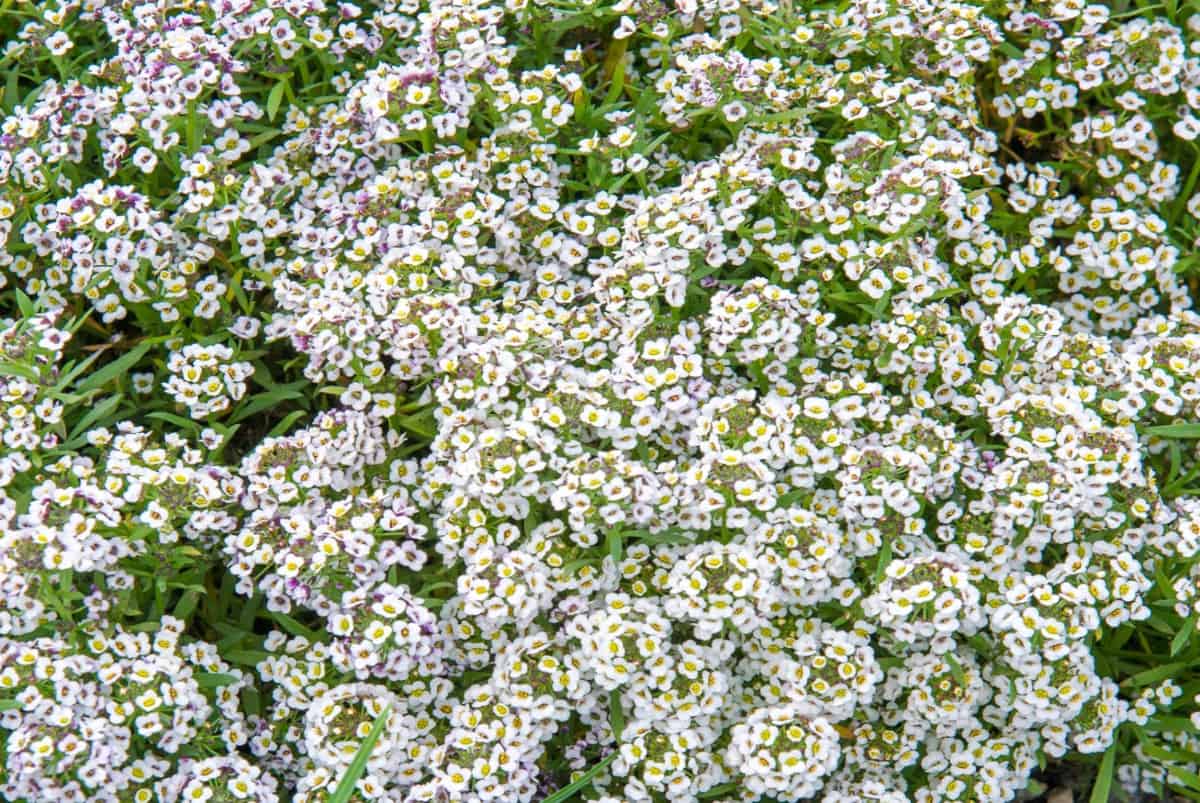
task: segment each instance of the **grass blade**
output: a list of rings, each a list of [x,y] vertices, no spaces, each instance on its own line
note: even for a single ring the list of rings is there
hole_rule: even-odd
[[[625,727],[625,717],[619,691],[615,690],[610,693],[609,703],[610,711],[610,724],[615,739],[619,742]]]
[[[1114,775],[1115,760],[1117,744],[1115,740],[1105,753],[1103,758],[1089,799],[1089,803],[1108,803]]]
[[[363,774],[368,760],[390,714],[391,707],[389,703],[376,718],[370,730],[350,764],[345,774],[329,799],[329,803],[348,803],[354,793],[356,785]]]
[[[86,376],[74,389],[76,393],[84,393],[90,390],[101,388],[110,381],[128,372],[151,348],[154,344],[150,342],[142,342],[136,347],[99,370]]]
[[[561,803],[570,799],[581,790],[603,769],[615,760],[619,753],[614,751],[584,773],[580,778],[545,798],[541,803]]]
[[[1145,432],[1149,434],[1167,438],[1200,438],[1200,423],[1186,423],[1180,424],[1147,427]]]

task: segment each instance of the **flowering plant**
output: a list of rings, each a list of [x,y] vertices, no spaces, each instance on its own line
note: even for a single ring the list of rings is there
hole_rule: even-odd
[[[0,735],[0,800],[39,801],[414,801],[872,801],[922,803],[1028,800],[1073,778],[1093,803],[1150,794],[1200,797],[1200,3],[1063,0],[379,0],[369,3],[281,0],[17,0],[0,6]]]

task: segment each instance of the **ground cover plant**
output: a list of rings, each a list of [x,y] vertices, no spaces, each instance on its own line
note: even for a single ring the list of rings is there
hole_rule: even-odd
[[[1200,799],[1200,253],[1200,2],[1086,4],[1083,0],[669,0],[85,0],[3,0],[0,16],[0,798],[11,801],[521,801],[1027,801],[1070,775],[1079,800]]]

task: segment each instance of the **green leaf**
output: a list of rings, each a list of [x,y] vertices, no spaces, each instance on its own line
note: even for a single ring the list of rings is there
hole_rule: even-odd
[[[610,724],[615,738],[619,743],[625,727],[625,718],[619,690],[613,690],[610,694],[609,698]]]
[[[229,423],[236,423],[263,411],[278,406],[284,402],[305,397],[303,393],[296,389],[286,386],[279,386],[272,391],[254,396],[247,404],[238,408],[229,419]]]
[[[261,698],[257,690],[252,686],[247,686],[242,689],[242,695],[243,707],[246,713],[252,716],[261,716],[262,710],[262,703]]]
[[[376,718],[368,734],[360,746],[343,777],[329,799],[329,803],[348,803],[354,793],[356,785],[364,772],[371,753],[381,734],[392,708],[389,703]]]
[[[305,626],[289,615],[279,612],[274,611],[269,613],[269,617],[279,624],[282,628],[293,635],[302,637],[313,643],[326,641],[327,639],[324,633],[319,633]]]
[[[1195,753],[1188,751],[1168,750],[1144,740],[1141,745],[1146,755],[1161,762],[1160,768],[1174,776],[1176,781],[1186,787],[1195,791],[1200,791],[1200,776],[1181,765],[1194,765],[1198,757]]]
[[[622,562],[622,555],[623,535],[618,528],[614,528],[608,532],[606,537],[608,550],[615,564],[618,565]]]
[[[277,82],[268,95],[266,109],[268,117],[273,123],[283,99],[286,85],[286,80],[281,80]]]
[[[279,437],[287,433],[296,422],[307,413],[303,410],[297,410],[290,413],[270,430],[267,437]]]
[[[1035,779],[1029,781],[1020,799],[1028,799],[1041,797],[1048,789],[1047,785]]]
[[[102,354],[102,352],[98,352],[91,355],[84,360],[76,364],[72,363],[63,373],[56,384],[56,389],[63,390],[81,374],[89,368]]]
[[[1193,764],[1200,758],[1198,754],[1192,751],[1182,750],[1170,750],[1145,739],[1140,739],[1141,745],[1146,754],[1151,757],[1166,762],[1176,761],[1186,764]]]
[[[1197,620],[1197,615],[1193,614],[1184,621],[1179,631],[1172,640],[1170,652],[1170,657],[1174,657],[1184,649],[1190,640],[1192,633],[1196,630]]]
[[[542,803],[561,803],[570,799],[578,792],[590,783],[596,775],[616,759],[619,753],[614,751],[584,773],[580,778],[545,798]]]
[[[1168,443],[1168,450],[1170,461],[1167,483],[1168,486],[1179,479],[1180,475],[1182,459],[1181,450],[1178,443],[1173,440]]]
[[[1163,732],[1180,732],[1193,733],[1196,728],[1189,717],[1156,716],[1148,721],[1146,725],[1141,728],[1142,731],[1154,733]]]
[[[1200,792],[1200,775],[1176,764],[1169,764],[1164,767],[1175,779],[1186,787],[1194,792]],[[1194,758],[1191,763],[1195,763]]]
[[[254,667],[271,656],[271,653],[264,650],[232,650],[222,653],[222,657],[226,660],[239,666]]]
[[[1149,427],[1143,430],[1148,434],[1166,438],[1200,438],[1200,423],[1190,423],[1188,424],[1178,424],[1161,426]]]
[[[432,409],[414,415],[404,416],[394,419],[398,426],[420,437],[424,440],[432,440],[436,435],[435,419]]]
[[[259,133],[250,140],[248,144],[251,151],[256,151],[258,148],[276,138],[282,133],[281,129],[272,128]]]
[[[1105,753],[1096,777],[1088,803],[1108,803],[1110,799],[1110,791],[1113,781],[1117,744],[1115,740]]]
[[[196,674],[195,677],[197,684],[201,689],[208,689],[217,688],[235,683],[238,679],[234,674],[206,672]]]
[[[1160,681],[1177,676],[1190,666],[1190,662],[1176,662],[1155,667],[1139,673],[1124,680],[1120,685],[1124,687],[1137,688],[1152,685]]]
[[[203,592],[191,591],[186,591],[182,596],[175,608],[172,615],[179,619],[186,621],[196,608]]]
[[[203,131],[204,123],[198,110],[196,101],[189,104],[187,121],[186,126],[186,139],[188,152],[194,154],[199,150],[201,143],[201,138]]]
[[[39,381],[38,373],[28,366],[17,363],[4,361],[6,362],[0,362],[0,376],[6,375],[19,377],[35,383]]]
[[[1178,196],[1179,200],[1171,214],[1169,219],[1172,227],[1180,215],[1186,210],[1188,201],[1191,197],[1200,176],[1200,158],[1193,162],[1193,167],[1184,185],[1183,192]]]
[[[29,296],[19,289],[15,293],[16,302],[23,318],[30,318],[36,316],[36,304],[31,300]]]
[[[656,533],[645,530],[625,531],[622,536],[635,537],[650,545],[681,543],[692,543],[694,539],[689,531],[678,528],[668,528]]]
[[[998,45],[999,50],[1011,58],[1019,60],[1025,58],[1025,53],[1015,45],[1009,42],[1004,42]]]
[[[19,87],[18,83],[20,74],[18,70],[10,68],[8,74],[5,87],[3,108],[10,112],[18,104]]]
[[[961,665],[954,656],[952,652],[947,652],[942,655],[951,668],[951,673],[960,686],[966,687],[968,683],[965,673]]]
[[[876,586],[882,583],[886,573],[887,566],[890,564],[892,556],[892,546],[890,541],[885,538],[881,547],[873,579]]]
[[[82,444],[88,431],[105,418],[116,409],[124,398],[123,394],[118,393],[107,398],[90,409],[71,431],[64,448],[70,449]]]
[[[130,351],[109,363],[101,369],[88,375],[76,386],[75,391],[81,393],[91,390],[101,388],[114,379],[126,373],[144,357],[154,345],[148,341],[144,341]]]
[[[627,38],[613,41],[604,61],[603,74],[610,79],[610,86],[602,103],[602,107],[609,107],[617,101],[623,91],[626,67],[624,58],[626,54],[629,40]]]
[[[415,594],[422,599],[428,599],[432,597],[433,592],[444,589],[452,591],[456,588],[455,584],[448,581],[436,581],[423,585]]]
[[[180,427],[187,431],[199,431],[199,424],[192,420],[173,414],[162,411],[157,411],[152,413],[147,414],[145,418],[165,421]]]
[[[18,709],[22,708],[22,704],[16,700],[0,700],[0,711],[18,710]]]
[[[696,796],[700,799],[705,800],[719,797],[738,790],[739,786],[734,783],[727,783],[712,788],[705,792]]]

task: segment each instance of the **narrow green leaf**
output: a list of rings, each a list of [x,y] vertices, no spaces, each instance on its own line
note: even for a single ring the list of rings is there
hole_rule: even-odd
[[[1200,179],[1200,159],[1196,159],[1194,163],[1189,175],[1184,185],[1183,191],[1178,197],[1179,199],[1175,207],[1170,216],[1170,224],[1173,226],[1180,215],[1186,210],[1188,201],[1191,197],[1196,185],[1198,179]]]
[[[1180,653],[1187,645],[1197,626],[1197,615],[1193,614],[1184,620],[1179,631],[1172,640],[1170,652],[1170,657],[1173,657]]]
[[[955,657],[952,652],[947,652],[942,655],[951,668],[951,673],[959,684],[964,687],[969,685],[964,671],[961,665]]]
[[[1109,803],[1111,786],[1113,782],[1117,744],[1115,741],[1105,753],[1096,777],[1088,803]]]
[[[266,111],[269,119],[273,122],[275,119],[283,99],[286,85],[286,80],[280,80],[275,85],[270,92],[267,99]]]
[[[360,746],[346,772],[329,799],[329,803],[348,803],[354,793],[356,785],[364,772],[371,753],[380,736],[390,714],[391,706],[389,703],[376,718],[368,734]]]
[[[0,700],[0,711],[18,710],[23,706],[18,700]]]
[[[884,539],[880,550],[876,568],[874,575],[874,582],[876,586],[882,583],[886,573],[887,566],[890,564],[892,556],[892,546],[890,540]]]
[[[624,87],[625,72],[626,68],[624,59],[628,43],[628,38],[615,41],[606,56],[604,64],[604,73],[610,80],[610,85],[602,104],[603,109],[612,106],[619,98]]]
[[[281,129],[276,129],[272,128],[259,133],[250,140],[248,144],[251,151],[255,151],[260,147],[276,138],[282,133]]]
[[[610,724],[615,738],[619,743],[625,727],[625,718],[619,690],[613,690],[610,694],[609,700],[610,718]]]
[[[4,100],[4,109],[10,112],[17,105],[18,101],[19,88],[18,84],[20,74],[18,70],[10,68],[8,74],[5,87]]]
[[[1146,725],[1140,729],[1146,732],[1156,733],[1163,732],[1181,732],[1192,733],[1195,731],[1195,727],[1190,718],[1186,717],[1158,716],[1149,720]]]
[[[56,384],[56,389],[62,390],[69,386],[75,379],[89,368],[102,354],[102,352],[98,352],[89,356],[85,359],[77,364],[73,363],[63,373]]]
[[[614,751],[583,774],[580,778],[544,799],[542,803],[562,803],[569,800],[589,783],[601,771],[616,759],[619,753]]]
[[[189,153],[195,153],[199,150],[201,143],[201,138],[203,131],[203,122],[199,113],[196,102],[189,103],[188,116],[186,126],[186,140]]]
[[[109,363],[99,370],[86,376],[75,388],[76,393],[81,393],[91,390],[101,388],[114,379],[126,373],[148,353],[153,344],[149,342],[142,342],[130,351]]]
[[[700,799],[705,800],[721,797],[722,796],[738,790],[738,785],[734,783],[727,783],[715,787],[696,796]]]
[[[197,684],[201,689],[208,689],[217,688],[235,683],[238,679],[235,675],[224,673],[218,673],[206,672],[196,674],[195,677]]]
[[[453,591],[457,585],[448,581],[435,581],[427,584],[421,587],[415,594],[422,599],[428,599],[436,591],[445,589]]]
[[[275,407],[286,401],[302,398],[304,394],[297,390],[284,387],[278,387],[270,392],[256,395],[243,406],[239,407],[229,419],[229,423],[237,423],[265,410]]]
[[[29,296],[19,289],[15,293],[15,297],[19,310],[24,318],[32,318],[36,313],[36,305]]]
[[[262,712],[262,703],[260,693],[252,686],[246,686],[241,691],[241,695],[244,711],[251,716],[261,716]]]
[[[1023,792],[1022,799],[1027,799],[1038,798],[1044,795],[1048,788],[1046,784],[1035,779],[1030,781]]]
[[[607,533],[606,539],[609,552],[615,564],[620,565],[623,555],[623,535],[618,528],[614,528]]]
[[[1149,427],[1145,429],[1145,433],[1166,438],[1200,438],[1200,423],[1187,423],[1161,426]]]
[[[1176,662],[1155,667],[1134,675],[1123,681],[1120,686],[1136,688],[1152,685],[1160,681],[1177,676],[1191,664],[1187,662]]]
[[[303,410],[297,410],[290,413],[270,430],[267,437],[279,437],[287,433],[296,422],[307,413]]]
[[[1200,775],[1185,768],[1177,764],[1169,764],[1164,767],[1177,781],[1193,792],[1200,792]],[[1194,765],[1194,759],[1192,763]]]
[[[90,409],[71,431],[63,448],[74,448],[82,443],[88,431],[101,422],[116,409],[124,398],[123,394],[118,393],[108,397]]]
[[[222,658],[236,665],[250,667],[255,667],[260,663],[270,657],[271,654],[264,650],[232,650],[222,653]]]
[[[432,440],[436,435],[436,429],[433,425],[433,417],[432,410],[415,415],[403,416],[395,419],[396,423],[404,429],[426,440]]]
[[[195,421],[170,413],[163,411],[158,411],[146,414],[146,418],[165,421],[180,427],[187,431],[198,431],[199,425]]]
[[[1194,764],[1200,757],[1196,752],[1184,750],[1170,750],[1145,739],[1140,739],[1141,745],[1147,755],[1160,761],[1169,762],[1173,761],[1188,764]]]
[[[269,612],[269,617],[279,624],[282,628],[293,635],[302,637],[313,643],[326,641],[325,633],[319,633],[305,626],[289,615],[275,611]]]
[[[179,619],[186,621],[195,610],[203,592],[191,591],[186,591],[182,596],[175,608],[172,615]]]
[[[17,363],[4,361],[6,362],[0,362],[0,376],[14,376],[22,378],[32,382],[38,382],[38,375],[33,369],[28,366]]]

